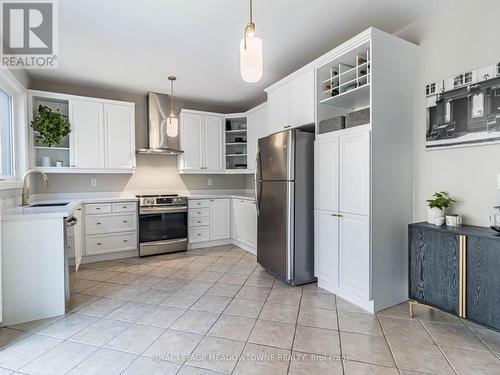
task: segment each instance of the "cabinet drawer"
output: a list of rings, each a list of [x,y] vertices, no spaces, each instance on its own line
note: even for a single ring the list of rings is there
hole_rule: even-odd
[[[190,244],[191,243],[207,241],[209,240],[209,227],[198,227],[200,228],[195,228],[189,229],[188,234]]]
[[[112,211],[115,212],[136,212],[137,210],[137,206],[136,202],[120,202],[116,203],[112,203]]]
[[[111,211],[111,204],[109,203],[105,203],[101,204],[86,204],[85,207],[85,213],[88,214],[95,214],[110,213]]]
[[[195,217],[189,219],[188,226],[189,228],[193,227],[208,226],[210,225],[210,218],[208,217]]]
[[[209,200],[188,200],[188,208],[208,208],[209,206]]]
[[[190,209],[188,212],[188,216],[190,219],[193,218],[205,217],[209,217],[209,209],[207,208],[203,208],[199,209]]]
[[[136,221],[136,214],[124,214],[116,215],[110,214],[112,215],[91,215],[86,217],[85,221],[86,233],[87,235],[94,234],[98,234],[114,232],[135,231],[137,226]]]
[[[137,236],[136,232],[130,232],[126,233],[120,233],[104,235],[94,235],[86,237],[86,255],[94,255],[131,250],[135,250],[137,247]]]

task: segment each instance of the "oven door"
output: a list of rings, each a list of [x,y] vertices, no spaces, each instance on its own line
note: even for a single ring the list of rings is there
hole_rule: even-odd
[[[181,206],[179,207],[144,207],[140,208],[139,217],[139,232],[140,256],[185,250],[187,249],[187,206]]]

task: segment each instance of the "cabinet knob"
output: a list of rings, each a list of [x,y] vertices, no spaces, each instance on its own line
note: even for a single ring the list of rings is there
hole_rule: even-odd
[[[98,207],[94,209],[98,210],[102,210],[101,209],[100,207]]]
[[[95,224],[100,225],[101,225],[101,222],[98,222]]]
[[[96,244],[99,245],[99,246],[103,244],[99,242]]]
[[[123,209],[126,209],[128,207],[126,206],[122,206]]]
[[[124,243],[128,242],[128,240],[124,239],[126,240],[123,240]]]
[[[127,223],[128,221],[127,220],[123,220],[123,223]]]

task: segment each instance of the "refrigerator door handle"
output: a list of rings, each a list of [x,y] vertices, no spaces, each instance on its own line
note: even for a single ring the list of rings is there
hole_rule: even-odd
[[[258,147],[256,155],[254,173],[255,185],[254,190],[255,188],[255,200],[256,204],[257,216],[261,215],[260,214],[260,201],[259,197],[260,189],[258,188],[258,184],[260,184],[259,178],[259,174],[260,170],[259,171],[260,159],[260,150]]]

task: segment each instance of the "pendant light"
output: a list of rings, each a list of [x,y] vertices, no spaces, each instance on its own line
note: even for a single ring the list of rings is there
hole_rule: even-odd
[[[244,36],[240,43],[240,70],[242,79],[251,83],[259,81],[263,74],[263,63],[262,40],[256,36],[255,25],[253,22],[253,17],[252,0],[250,0],[250,22],[245,26]]]
[[[171,93],[170,97],[171,101],[170,108],[170,113],[168,118],[167,119],[167,135],[171,137],[177,137],[178,135],[178,119],[174,111],[174,95],[173,97],[174,89],[174,82],[177,78],[174,76],[169,76],[168,79],[170,80],[171,84]]]

